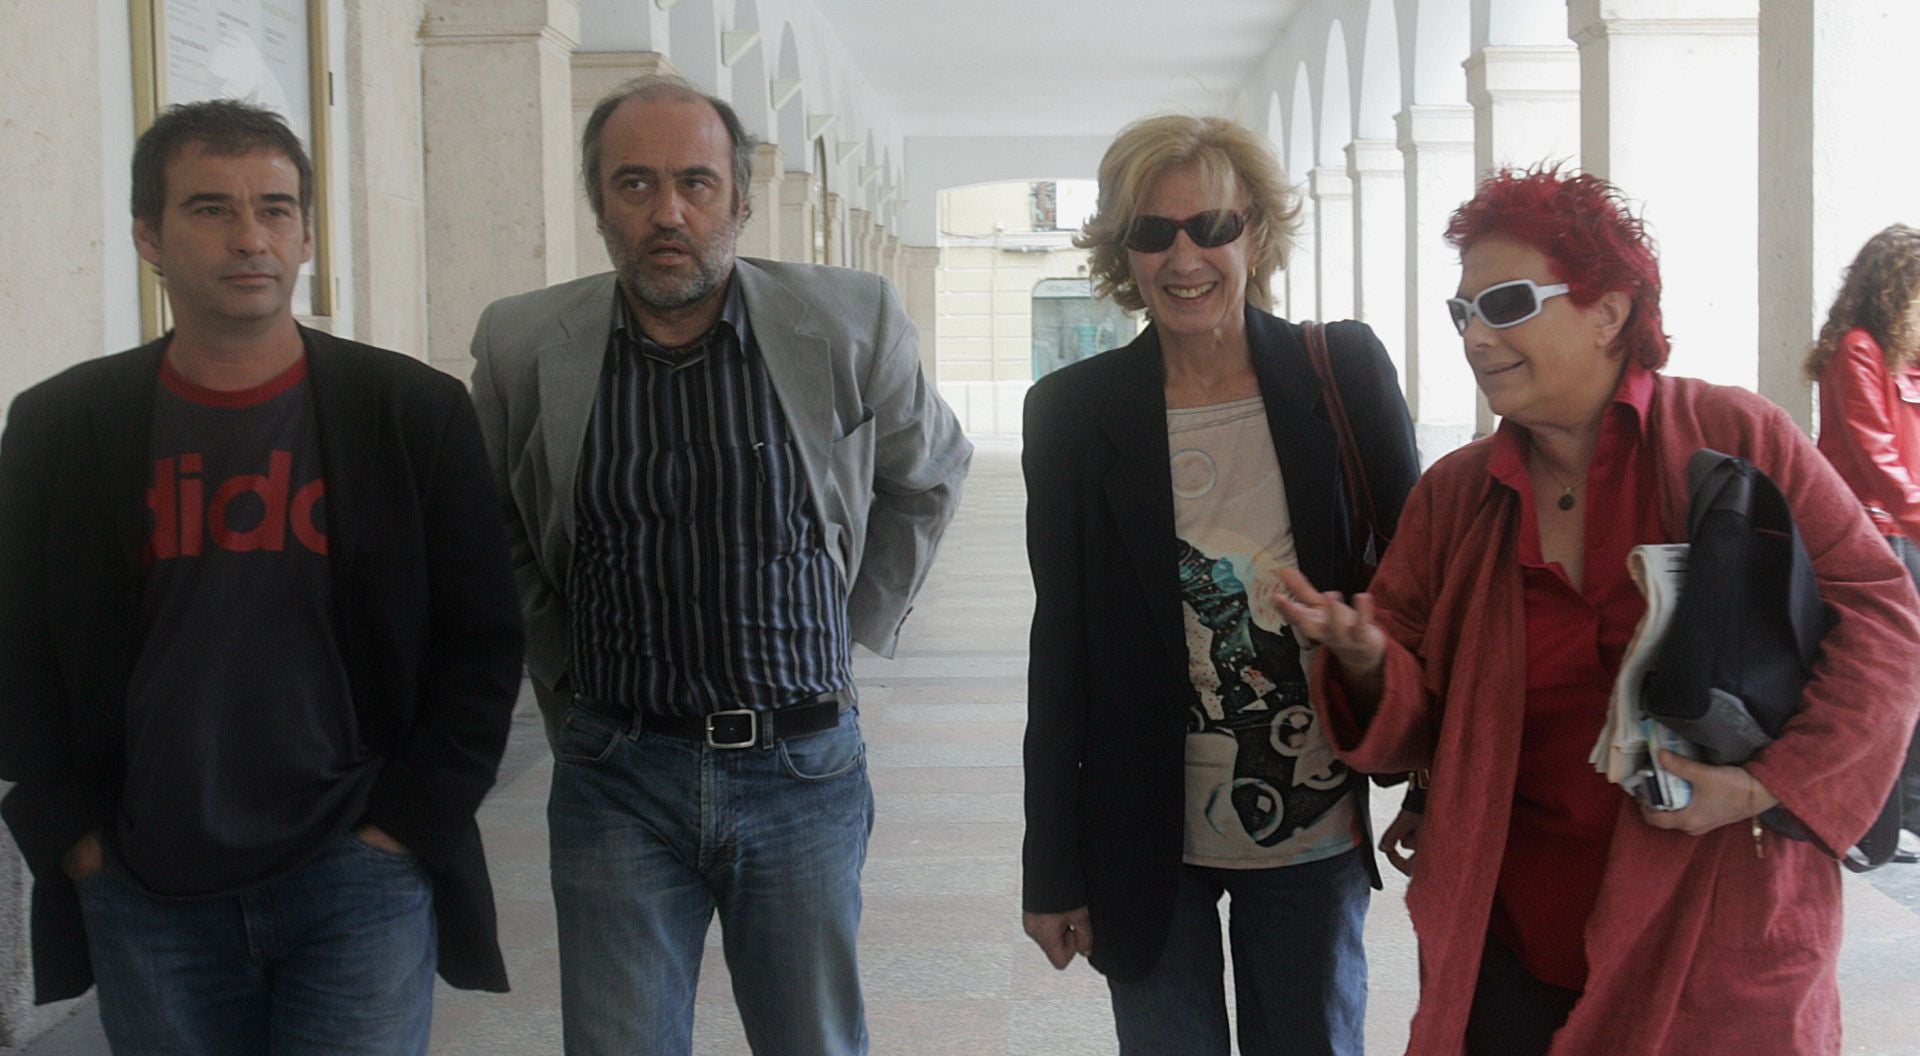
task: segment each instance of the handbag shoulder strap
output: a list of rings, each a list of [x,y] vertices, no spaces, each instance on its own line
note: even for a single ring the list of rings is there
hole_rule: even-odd
[[[1367,551],[1361,559],[1370,564],[1377,561],[1377,552],[1372,552],[1382,538],[1374,501],[1351,421],[1347,414],[1333,368],[1325,326],[1317,321],[1304,321],[1302,325],[1310,363],[1322,382],[1323,399],[1331,426],[1335,432],[1350,503],[1360,523],[1356,526],[1367,534],[1361,546]]]

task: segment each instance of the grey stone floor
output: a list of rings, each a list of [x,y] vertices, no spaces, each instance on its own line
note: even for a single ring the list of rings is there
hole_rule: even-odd
[[[1073,1056],[1115,1051],[1104,986],[1083,963],[1056,974],[1022,935],[1018,923],[1018,850],[1021,831],[1019,745],[1024,716],[1024,648],[1031,601],[1021,537],[1022,497],[1015,446],[983,440],[961,512],[893,662],[865,656],[857,663],[878,813],[864,885],[866,903],[861,952],[875,1056]],[[531,712],[518,722],[500,786],[481,811],[515,991],[501,997],[440,990],[432,1048],[436,1054],[516,1056],[559,1052],[558,997],[543,810],[550,767]],[[1868,881],[1877,879],[1901,894],[1913,889],[1920,867],[1891,866],[1868,879],[1847,877],[1847,939],[1840,970],[1848,1054],[1920,1054],[1920,918]],[[1404,888],[1390,873],[1387,891],[1376,894],[1367,929],[1372,976],[1367,1043],[1376,1053],[1401,1052],[1415,997],[1413,939],[1401,904]],[[696,1054],[739,1056],[746,1053],[714,934],[696,1012]],[[92,1056],[105,1051],[91,1007],[84,1005],[71,1020],[21,1052],[35,1056]]]

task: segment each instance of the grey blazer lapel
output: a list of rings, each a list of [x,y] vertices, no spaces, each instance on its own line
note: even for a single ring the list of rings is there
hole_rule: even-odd
[[[737,260],[735,275],[742,285],[751,331],[782,407],[813,495],[820,496],[829,469],[828,446],[835,437],[833,425],[834,397],[829,341],[808,327],[810,308],[807,302],[748,260]]]
[[[578,298],[560,313],[561,331],[537,353],[540,420],[554,508],[563,539],[570,541],[574,537],[574,495],[579,458],[611,335],[614,285],[611,273],[606,281],[587,284]]]

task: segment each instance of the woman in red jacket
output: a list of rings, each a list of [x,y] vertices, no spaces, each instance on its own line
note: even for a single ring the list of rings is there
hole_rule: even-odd
[[[1807,377],[1820,385],[1819,445],[1914,577],[1920,583],[1920,230],[1896,223],[1879,232],[1863,246],[1847,270],[1842,287],[1806,363]],[[1901,782],[1905,828],[1897,861],[1914,862],[1920,857],[1920,737],[1910,747]]]
[[[1438,461],[1416,485],[1369,593],[1346,598],[1283,572],[1294,598],[1280,607],[1296,631],[1324,645],[1313,671],[1314,698],[1340,758],[1362,773],[1431,768],[1432,786],[1406,901],[1420,942],[1421,992],[1409,1045],[1418,1056],[1740,1053],[1745,1056],[1838,1054],[1841,887],[1838,863],[1814,843],[1785,840],[1750,820],[1780,802],[1828,847],[1851,848],[1878,813],[1920,706],[1910,688],[1920,676],[1920,597],[1832,468],[1780,409],[1745,390],[1659,375],[1669,346],[1660,324],[1660,270],[1650,241],[1615,189],[1598,178],[1538,171],[1492,175],[1453,216],[1446,236],[1463,254],[1459,294],[1448,303],[1477,383],[1503,421],[1497,432]],[[1589,765],[1625,648],[1644,606],[1623,565],[1632,546],[1687,538],[1687,461],[1701,446],[1744,456],[1780,485],[1812,558],[1822,597],[1838,616],[1796,712],[1779,737],[1742,766],[1711,766],[1669,756],[1662,762],[1693,785],[1692,805],[1666,814],[1646,811]]]

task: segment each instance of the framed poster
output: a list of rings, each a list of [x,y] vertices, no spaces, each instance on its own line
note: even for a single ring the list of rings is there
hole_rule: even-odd
[[[239,98],[277,111],[306,146],[314,167],[312,217],[314,253],[297,278],[293,302],[294,314],[308,318],[331,316],[334,302],[330,201],[330,116],[332,85],[328,67],[327,0],[130,0],[136,135],[144,132],[167,106],[216,98]],[[160,277],[149,267],[141,267],[140,292],[143,340],[156,339],[171,325]]]

